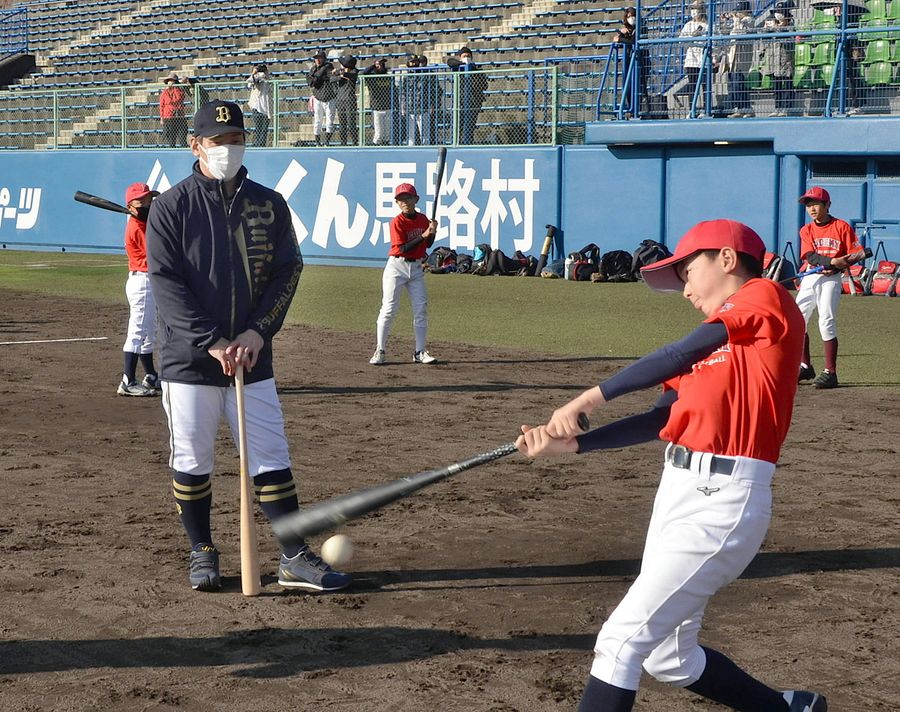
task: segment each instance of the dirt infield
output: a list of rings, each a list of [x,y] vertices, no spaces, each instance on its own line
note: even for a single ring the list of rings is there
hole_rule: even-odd
[[[344,528],[356,544],[355,586],[346,593],[325,596],[284,594],[274,581],[277,548],[262,517],[258,518],[265,591],[258,599],[241,597],[238,566],[238,461],[223,429],[214,492],[214,533],[223,556],[224,592],[198,595],[187,586],[184,537],[171,499],[166,426],[159,400],[116,397],[127,307],[27,296],[0,290],[0,342],[106,336],[108,340],[0,346],[0,601],[0,711],[190,710],[492,711],[573,710],[588,672],[594,635],[637,573],[643,535],[660,469],[661,444],[535,466],[517,455],[448,480]],[[900,389],[852,386],[829,392],[803,385],[775,487],[775,514],[764,548],[741,579],[721,592],[709,606],[704,639],[777,688],[808,687],[827,692],[832,712],[900,710],[900,479],[898,473]],[[302,499],[309,502],[457,460],[512,439],[518,423],[537,421],[570,395],[623,363],[603,358],[570,358],[434,344],[433,353],[446,361],[435,368],[411,365],[411,343],[396,340],[384,368],[367,366],[372,339],[290,326],[276,340],[277,375]],[[645,678],[636,709],[680,712],[721,708]],[[611,403],[609,417],[631,413],[651,400],[646,393]]]

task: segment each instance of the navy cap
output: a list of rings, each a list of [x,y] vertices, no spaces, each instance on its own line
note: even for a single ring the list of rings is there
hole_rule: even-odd
[[[237,103],[220,100],[213,100],[200,107],[194,115],[193,135],[197,137],[209,137],[227,133],[240,132],[246,133],[244,126],[244,119],[242,111]]]

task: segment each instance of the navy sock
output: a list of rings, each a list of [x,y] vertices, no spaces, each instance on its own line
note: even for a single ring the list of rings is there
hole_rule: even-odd
[[[176,503],[176,508],[181,517],[182,523],[194,548],[201,544],[212,544],[210,514],[212,498],[210,475],[191,475],[176,471],[173,478],[173,492]]]
[[[298,510],[299,506],[295,482],[290,469],[284,469],[256,475],[253,479],[254,487],[264,514],[270,522]],[[283,547],[283,554],[289,558],[293,558],[306,544],[302,543]]]
[[[789,706],[782,694],[764,685],[739,668],[733,661],[717,651],[703,646],[706,657],[706,665],[700,679],[685,689],[738,711],[749,712],[764,710],[775,712],[780,710],[789,711]]]
[[[135,382],[136,378],[136,370],[139,354],[132,352],[124,351],[124,369],[123,373],[129,384]]]
[[[154,366],[153,357],[153,352],[149,353],[141,354],[139,356],[140,362],[146,374],[156,376],[157,374],[156,370]]]
[[[578,708],[578,712],[628,712],[632,709],[636,696],[636,691],[619,688],[602,681],[590,675]]]

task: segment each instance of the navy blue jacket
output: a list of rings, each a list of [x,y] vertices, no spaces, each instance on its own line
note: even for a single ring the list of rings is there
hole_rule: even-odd
[[[248,179],[244,166],[238,174],[239,188],[229,204],[224,198],[222,181],[205,177],[195,162],[192,175],[154,199],[147,224],[147,252],[149,276],[158,311],[158,350],[160,357],[160,377],[167,381],[228,387],[233,380],[222,373],[221,364],[206,351],[221,338],[231,340],[250,327],[263,337],[265,344],[252,371],[246,374],[247,384],[273,377],[271,340],[282,325],[298,284],[303,264],[286,201],[278,192]]]

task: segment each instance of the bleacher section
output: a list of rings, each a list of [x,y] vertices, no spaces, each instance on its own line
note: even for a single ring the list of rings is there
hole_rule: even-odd
[[[448,0],[387,0],[351,4],[329,0],[279,0],[261,7],[224,0],[94,0],[86,2],[65,1],[20,3],[28,12],[30,50],[37,55],[38,70],[0,94],[0,148],[101,147],[158,147],[161,143],[157,105],[161,78],[172,70],[198,81],[215,96],[245,100],[244,80],[253,65],[265,61],[280,83],[278,97],[283,127],[277,145],[301,143],[310,137],[305,75],[314,51],[334,49],[357,56],[362,67],[378,55],[397,68],[408,53],[425,54],[436,68],[462,45],[470,45],[481,68],[493,71],[479,118],[477,140],[503,142],[503,124],[530,122],[529,141],[579,140],[576,128],[591,120],[625,118],[622,87],[627,68],[623,47],[610,45],[626,4],[619,0]],[[900,1],[870,0],[853,19],[855,58],[849,64],[848,88],[829,111],[894,113],[900,76],[900,29],[900,13]],[[836,68],[835,17],[798,0],[795,28],[816,33],[795,44],[791,83],[797,115],[821,113]],[[676,42],[651,46],[648,89],[655,103],[636,112],[641,118],[656,118],[660,104],[666,117],[722,115],[714,99],[707,110],[702,99],[678,98],[685,44]],[[643,7],[644,38],[674,38],[685,19],[683,3],[666,1]],[[764,115],[774,101],[772,79],[755,66],[749,77],[755,114]],[[535,119],[536,107],[547,113],[555,91],[557,136],[547,135],[548,118]],[[758,0],[755,7],[757,24],[768,11],[768,0]],[[712,47],[727,50],[727,40]],[[718,4],[727,10],[734,0]]]

